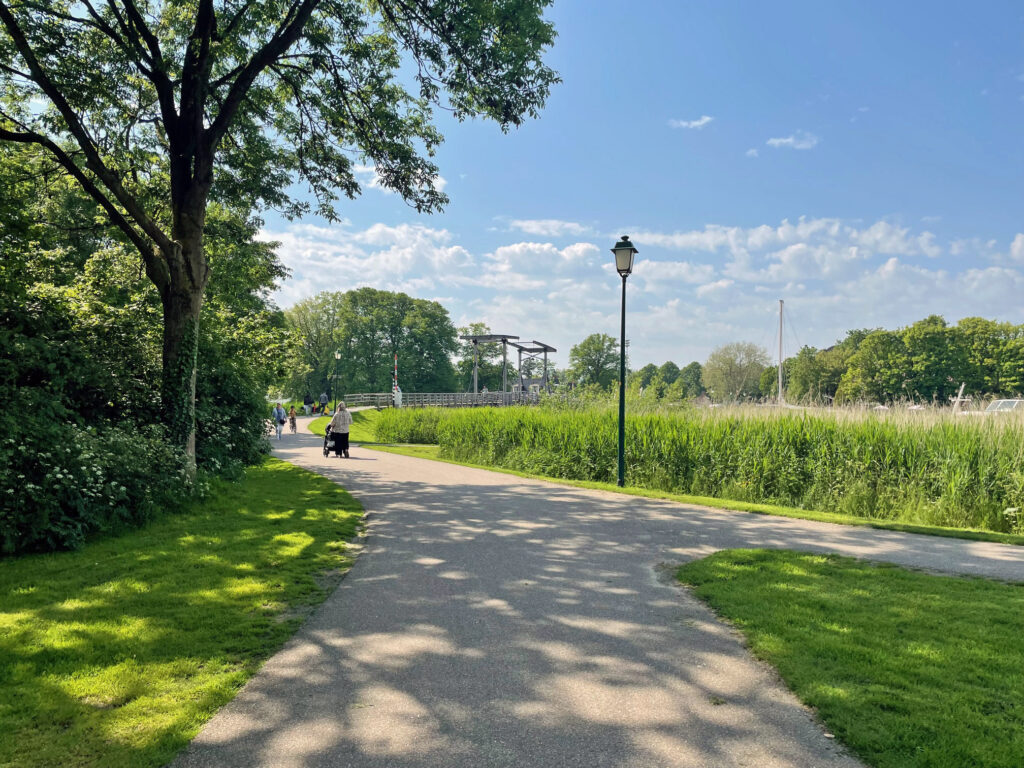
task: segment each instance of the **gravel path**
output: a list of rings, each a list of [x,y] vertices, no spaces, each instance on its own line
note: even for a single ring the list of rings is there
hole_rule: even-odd
[[[570,487],[357,448],[349,461],[321,456],[321,439],[303,433],[276,443],[276,455],[338,481],[361,499],[369,514],[366,547],[348,576],[299,632],[202,731],[175,766],[273,766],[510,768],[684,766],[774,768],[850,767],[861,765],[840,749],[767,667],[752,659],[737,637],[669,578],[667,565],[731,547],[780,547],[841,553],[934,570],[1024,581],[1024,548],[712,510]]]

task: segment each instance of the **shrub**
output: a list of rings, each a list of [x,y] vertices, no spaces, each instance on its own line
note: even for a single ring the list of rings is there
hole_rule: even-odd
[[[31,419],[23,423],[30,429],[8,429],[0,450],[0,463],[8,469],[0,478],[0,551],[6,554],[25,551],[76,548],[90,535],[144,523],[159,513],[180,507],[197,489],[197,483],[186,470],[185,456],[170,446],[159,427],[84,429],[78,426]]]

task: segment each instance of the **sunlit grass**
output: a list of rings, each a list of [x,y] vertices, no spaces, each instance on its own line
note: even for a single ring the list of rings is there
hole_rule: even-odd
[[[376,442],[375,429],[382,412],[375,409],[352,412],[353,422],[350,428],[350,442]],[[308,426],[309,431],[322,437],[327,425],[330,421],[330,417],[324,416],[312,420]]]
[[[781,551],[731,550],[684,565],[678,578],[694,588],[694,593],[742,631],[754,653],[774,666],[798,697],[816,710],[830,731],[874,768],[1020,768],[1024,757],[1024,587],[976,579],[937,576],[843,558]]]
[[[263,466],[249,469],[240,484],[222,486],[191,513],[167,517],[141,530],[88,544],[81,551],[0,560],[0,765],[132,767],[164,765],[294,631],[350,562],[345,543],[356,531],[360,516],[359,503],[334,483],[286,463],[270,459]]]

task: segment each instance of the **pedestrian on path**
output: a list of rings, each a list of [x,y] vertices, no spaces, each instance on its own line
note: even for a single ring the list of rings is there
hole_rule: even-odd
[[[297,425],[296,421],[297,417],[297,412],[294,403],[290,408],[288,414],[288,418],[290,430],[292,434],[296,434],[297,430]]]
[[[303,406],[304,412],[307,417],[310,415],[313,409],[314,401],[312,395],[307,391],[304,397]]]
[[[340,457],[344,452],[344,457],[349,458],[349,434],[350,426],[353,420],[351,413],[347,409],[343,401],[337,405],[336,411],[329,425],[335,450],[336,457]]]
[[[283,426],[286,422],[286,413],[280,402],[277,402],[272,412],[271,417],[274,423],[276,434],[278,440],[282,440],[282,434]]]
[[[326,392],[322,392],[322,393],[319,399],[320,407],[320,411],[322,415],[325,415],[329,398]]]

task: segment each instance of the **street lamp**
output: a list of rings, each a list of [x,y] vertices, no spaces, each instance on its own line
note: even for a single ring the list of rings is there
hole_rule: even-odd
[[[625,386],[626,346],[625,325],[626,281],[632,270],[634,258],[638,252],[626,235],[622,236],[619,242],[611,249],[615,257],[615,267],[622,279],[620,363],[619,416],[618,443],[618,468],[617,485],[623,488],[625,477],[625,460],[624,456],[625,442]]]
[[[337,410],[338,395],[337,390],[337,373],[338,363],[341,358],[341,354],[339,349],[334,352],[335,363],[334,372],[334,389],[335,401],[334,412],[338,411]]]

